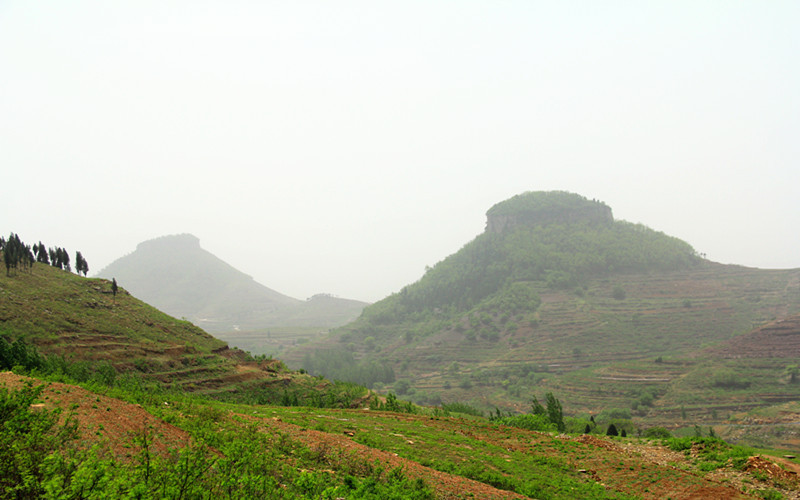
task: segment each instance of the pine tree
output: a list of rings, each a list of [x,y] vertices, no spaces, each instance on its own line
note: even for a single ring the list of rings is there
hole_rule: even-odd
[[[54,250],[51,258],[52,266],[63,270],[64,264],[64,260],[63,249],[57,246],[55,250]]]
[[[20,239],[18,235],[12,232],[7,241],[4,242],[3,247],[3,258],[7,271],[7,276],[10,276],[11,269],[16,270],[20,263],[26,264],[28,260],[27,250],[24,244]]]
[[[532,400],[532,413],[535,415],[546,415],[547,413],[546,409],[541,404],[535,396],[534,396]]]
[[[560,402],[552,393],[548,392],[546,395],[547,412],[549,420],[556,425],[558,431],[563,432],[566,427],[563,418],[563,409]]]
[[[5,243],[3,251],[3,256],[4,262],[7,272],[7,276],[10,276],[10,270],[13,264],[13,254],[9,244]]]
[[[71,272],[70,262],[70,258],[68,253],[66,249],[62,249],[63,261],[64,269],[69,272]]]
[[[82,255],[80,251],[77,251],[75,261],[76,259],[76,270],[77,274],[83,273],[85,278],[88,272],[88,264],[85,259]]]
[[[606,435],[611,436],[618,436],[619,434],[617,429],[615,425],[613,423],[611,424],[610,424],[607,430]]]
[[[37,255],[37,261],[44,264],[49,265],[50,263],[48,257],[48,253],[46,248],[41,241],[35,246]]]

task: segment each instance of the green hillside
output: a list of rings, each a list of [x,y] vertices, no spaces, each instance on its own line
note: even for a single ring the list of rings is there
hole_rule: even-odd
[[[766,455],[763,451],[730,445],[712,436],[674,437],[662,428],[647,429],[609,412],[596,418],[563,416],[561,402],[546,394],[546,417],[529,405],[521,417],[497,414],[488,419],[463,402],[435,407],[419,407],[390,395],[380,399],[361,387],[290,371],[278,360],[252,358],[227,346],[190,323],[162,313],[105,280],[83,278],[48,264],[21,265],[0,277],[0,498],[204,498],[212,495],[231,498],[564,498],[782,498],[800,491],[797,462]],[[798,323],[779,322],[751,337],[760,344],[774,336],[793,335]],[[550,300],[532,287],[521,294],[545,309]],[[353,363],[365,373],[385,365],[378,357],[371,363]],[[766,282],[755,283],[762,301],[772,303]],[[665,372],[684,369],[669,358],[657,364]],[[489,379],[476,378],[479,393],[493,390]],[[393,383],[397,391],[406,380],[406,396],[415,396],[413,386],[404,378]],[[698,376],[685,382],[710,389]],[[528,393],[543,395],[544,382]],[[729,356],[733,343],[718,347]],[[463,369],[447,367],[451,376]],[[566,413],[577,413],[565,404]]]
[[[225,339],[236,337],[236,332],[245,331],[265,337],[266,330],[281,327],[325,329],[345,324],[358,316],[365,304],[361,302],[331,297],[303,301],[289,297],[262,285],[200,247],[200,242],[195,236],[183,234],[162,237],[140,243],[135,252],[118,259],[99,272],[98,276],[108,279],[115,278],[135,296],[176,317],[189,319],[204,329]]]
[[[35,366],[47,371],[68,370],[70,375],[89,379],[100,373],[112,377],[116,374],[134,376],[145,383],[231,400],[254,402],[280,401],[288,396],[295,403],[320,404],[320,397],[328,398],[324,404],[347,405],[367,394],[364,389],[342,385],[335,387],[329,382],[288,370],[281,361],[266,358],[254,359],[244,352],[229,348],[227,344],[187,321],[174,318],[135,298],[122,287],[113,295],[111,281],[82,277],[65,270],[40,263],[0,277],[0,347],[20,345],[38,354]]]
[[[645,422],[677,426],[723,420],[732,413],[800,397],[798,386],[785,384],[786,360],[763,361],[734,370],[734,377],[753,377],[749,392],[709,379],[708,374],[731,369],[723,359],[692,357],[695,352],[745,333],[762,324],[800,312],[800,270],[763,270],[716,264],[700,258],[688,243],[640,225],[614,220],[608,206],[570,193],[527,193],[498,204],[488,210],[486,231],[429,270],[419,281],[365,309],[361,317],[333,334],[287,353],[283,359],[309,370],[397,391],[421,403],[467,401],[487,410],[523,411],[534,391],[553,390],[574,412],[597,413],[617,408]],[[694,380],[712,380],[704,387],[686,382]]]

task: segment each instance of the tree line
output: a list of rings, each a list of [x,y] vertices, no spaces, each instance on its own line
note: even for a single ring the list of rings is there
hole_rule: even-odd
[[[18,235],[12,232],[7,239],[0,236],[0,250],[3,254],[3,261],[7,271],[7,276],[11,276],[12,268],[16,274],[17,269],[32,270],[34,263],[41,263],[72,272],[70,256],[66,249],[59,247],[48,248],[40,241],[32,246],[23,242]],[[75,255],[75,269],[77,274],[87,275],[89,270],[88,262],[78,250]]]

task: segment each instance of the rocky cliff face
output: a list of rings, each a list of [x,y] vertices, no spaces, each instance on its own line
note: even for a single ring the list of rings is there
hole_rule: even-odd
[[[501,233],[520,226],[539,226],[553,224],[586,223],[608,225],[614,222],[611,208],[601,203],[597,203],[590,206],[572,207],[561,207],[551,210],[534,210],[521,212],[513,214],[487,214],[486,232]]]

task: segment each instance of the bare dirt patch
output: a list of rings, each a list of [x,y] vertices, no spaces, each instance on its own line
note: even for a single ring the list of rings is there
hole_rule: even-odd
[[[10,389],[19,389],[29,382],[36,386],[45,385],[39,404],[48,409],[62,408],[62,419],[71,416],[77,421],[80,435],[79,446],[88,447],[98,443],[120,460],[127,460],[139,452],[140,448],[134,441],[145,433],[151,441],[150,451],[157,454],[166,454],[170,449],[186,447],[191,441],[188,433],[155,417],[139,406],[109,397],[97,394],[76,386],[53,382],[45,382],[9,372],[0,372],[0,385]]]

